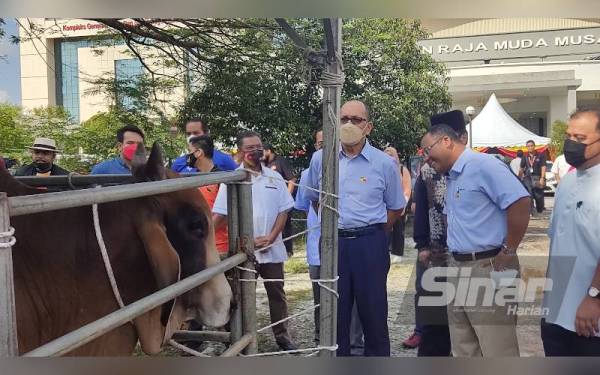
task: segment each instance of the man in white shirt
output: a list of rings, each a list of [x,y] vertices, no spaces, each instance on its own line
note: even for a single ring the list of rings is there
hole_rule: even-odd
[[[513,172],[514,174],[518,176],[523,156],[523,152],[522,150],[518,150],[516,156],[510,163],[510,168]]]
[[[263,147],[259,133],[246,131],[238,135],[237,143],[239,151],[243,157],[241,168],[252,170],[252,188],[254,239],[256,250],[270,245],[268,249],[254,253],[258,262],[257,271],[263,279],[284,279],[284,263],[288,258],[285,246],[282,240],[282,231],[285,225],[289,210],[293,209],[294,201],[286,186],[280,174],[262,165]],[[287,303],[283,282],[265,282],[265,288],[268,296],[271,322],[274,323],[287,317]],[[216,229],[225,224],[227,213],[227,186],[222,183],[213,207],[213,218]],[[294,350],[298,348],[293,343],[287,329],[287,323],[283,322],[272,328],[277,343],[282,350]]]
[[[541,324],[541,334],[546,356],[600,356],[599,322],[600,318],[600,233],[597,228],[600,217],[600,130],[600,111],[584,110],[575,112],[569,120],[564,148],[564,154],[567,162],[577,169],[576,172],[566,174],[556,192],[554,209],[552,215],[549,233],[551,239],[547,278],[552,280],[552,289],[544,294],[544,309],[547,313]]]
[[[553,173],[557,183],[558,184],[563,177],[570,171],[574,169],[566,160],[564,154],[561,154],[554,160],[551,171]]]

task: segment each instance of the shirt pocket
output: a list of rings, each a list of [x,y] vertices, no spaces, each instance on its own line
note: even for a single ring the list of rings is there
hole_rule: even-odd
[[[484,207],[486,201],[486,197],[485,193],[479,190],[471,188],[459,188],[454,191],[456,202],[456,209],[462,213],[470,216],[475,214]]]

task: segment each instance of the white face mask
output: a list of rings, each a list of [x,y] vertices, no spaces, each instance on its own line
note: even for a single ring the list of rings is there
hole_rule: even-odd
[[[356,145],[362,141],[364,134],[364,130],[357,126],[358,125],[354,125],[350,122],[346,122],[340,126],[340,139],[341,143],[348,146],[352,146]]]

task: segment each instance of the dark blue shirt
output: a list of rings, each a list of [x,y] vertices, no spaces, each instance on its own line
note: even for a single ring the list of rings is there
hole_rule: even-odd
[[[238,168],[238,166],[230,155],[214,149],[213,157],[213,161],[214,165],[222,171],[232,171]],[[172,170],[179,173],[187,173],[198,172],[197,168],[189,167],[187,164],[187,155],[183,155],[174,160],[171,167]]]
[[[125,174],[130,175],[131,171],[120,157],[115,157],[117,158],[110,159],[102,162],[94,166],[91,172],[92,175],[107,174]]]

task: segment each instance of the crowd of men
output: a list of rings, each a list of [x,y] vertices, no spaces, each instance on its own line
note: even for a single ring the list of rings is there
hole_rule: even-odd
[[[374,127],[367,105],[356,99],[342,104],[339,123],[338,264],[337,355],[389,356],[391,351],[388,324],[387,278],[390,267],[390,253],[402,256],[404,247],[404,219],[411,200],[414,214],[413,236],[418,253],[416,266],[415,331],[405,343],[418,349],[418,356],[520,356],[516,314],[510,312],[515,302],[487,304],[483,290],[476,289],[470,305],[462,305],[450,300],[445,304],[434,305],[423,303],[424,298],[439,296],[441,291],[430,289],[428,272],[441,269],[459,269],[458,273],[446,272],[439,279],[458,291],[465,287],[464,278],[493,280],[497,297],[511,287],[498,281],[520,279],[519,248],[528,227],[530,215],[544,212],[546,154],[537,151],[534,141],[527,141],[527,153],[519,152],[510,166],[490,155],[470,150],[463,112],[454,111],[433,115],[420,144],[425,163],[412,187],[409,170],[402,165],[395,149],[378,150],[367,140]],[[600,355],[600,233],[595,227],[600,215],[600,111],[581,109],[570,116],[563,154],[555,162],[558,185],[549,233],[551,240],[547,275],[555,287],[545,291],[543,306],[549,311],[541,319],[541,337],[546,355]],[[256,270],[261,278],[279,280],[265,283],[271,318],[275,340],[282,350],[297,350],[284,319],[289,315],[284,285],[284,263],[293,252],[292,241],[282,241],[291,234],[290,211],[294,208],[307,213],[307,228],[319,226],[321,212],[330,207],[321,207],[321,174],[323,166],[323,133],[318,129],[314,134],[314,151],[309,166],[297,177],[284,158],[255,131],[242,131],[237,138],[237,163],[231,156],[216,149],[207,124],[195,117],[186,122],[187,152],[171,164],[175,172],[214,172],[243,168],[251,173]],[[129,124],[118,131],[116,137],[119,155],[93,167],[91,174],[128,174],[137,145],[144,142],[144,132]],[[42,176],[69,174],[55,164],[56,154],[60,151],[52,139],[38,137],[30,148],[33,162],[18,170],[16,175]],[[212,185],[199,189],[212,208],[217,250],[225,257],[227,251],[227,185]],[[305,237],[310,279],[320,280],[320,232],[316,228]],[[315,344],[319,343],[319,309],[315,313]],[[321,287],[313,282],[314,303],[319,304]]]

